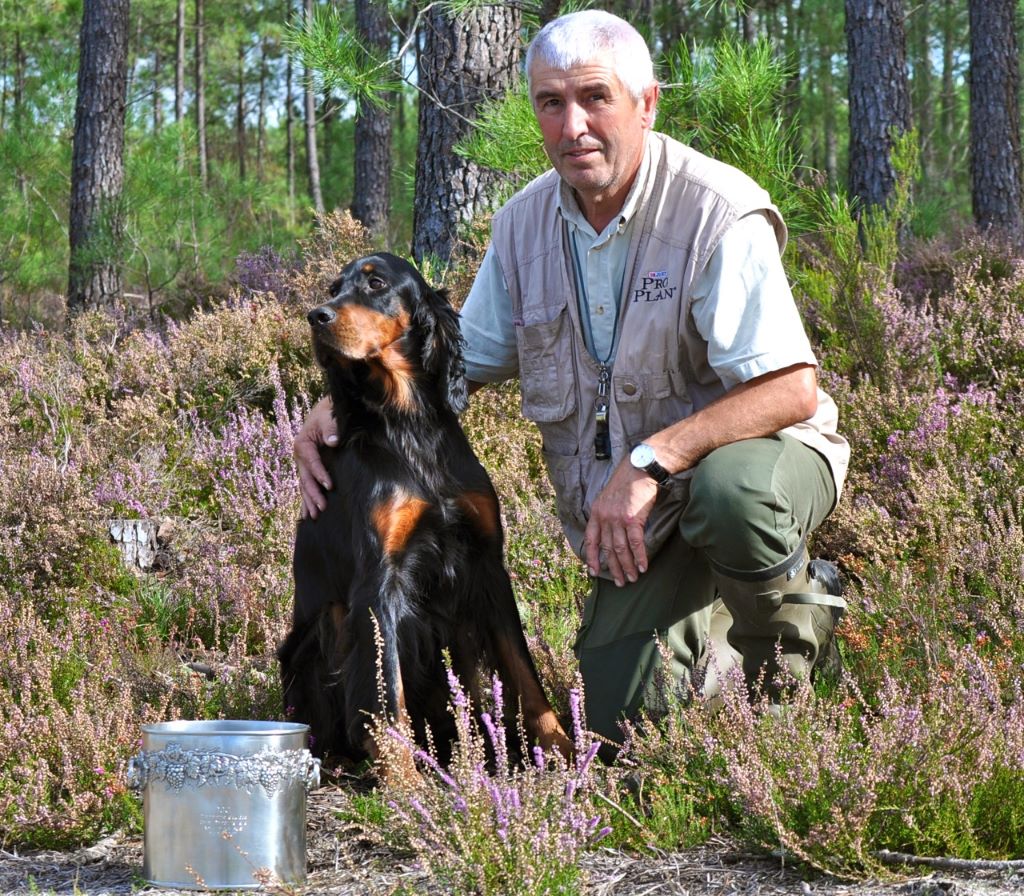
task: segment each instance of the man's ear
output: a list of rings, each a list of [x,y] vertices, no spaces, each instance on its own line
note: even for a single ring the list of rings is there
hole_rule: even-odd
[[[643,128],[649,129],[653,127],[656,115],[656,108],[658,99],[660,95],[660,86],[657,81],[653,81],[644,92],[641,102],[642,112],[641,111]]]

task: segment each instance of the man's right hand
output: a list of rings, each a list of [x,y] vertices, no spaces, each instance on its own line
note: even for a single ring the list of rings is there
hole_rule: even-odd
[[[295,438],[293,451],[298,473],[303,517],[315,518],[326,506],[326,491],[332,488],[331,479],[321,460],[319,450],[321,445],[334,446],[338,441],[337,425],[332,412],[332,404],[329,397],[323,397],[311,410]]]

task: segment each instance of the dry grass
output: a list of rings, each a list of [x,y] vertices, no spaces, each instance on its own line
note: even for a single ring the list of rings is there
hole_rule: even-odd
[[[993,871],[963,872],[848,883],[824,876],[807,877],[778,858],[752,855],[726,839],[714,838],[701,847],[678,852],[654,852],[642,856],[601,848],[585,856],[582,865],[589,881],[583,892],[597,896],[694,896],[816,894],[823,896],[999,896],[1022,893],[1024,878]],[[308,809],[308,880],[302,887],[264,887],[261,892],[306,896],[379,896],[444,893],[410,857],[366,842],[337,819],[352,799],[352,789],[331,786],[312,793]],[[79,896],[118,896],[135,893],[145,886],[141,878],[142,840],[113,836],[90,848],[69,852],[11,853],[0,849],[0,895],[37,893]],[[167,896],[178,896],[177,891],[161,890]]]

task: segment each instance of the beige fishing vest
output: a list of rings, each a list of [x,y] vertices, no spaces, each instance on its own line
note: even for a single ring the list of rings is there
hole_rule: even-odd
[[[711,159],[663,135],[649,133],[650,170],[637,211],[621,294],[618,345],[607,390],[611,459],[597,460],[594,449],[600,365],[585,348],[566,228],[558,209],[559,177],[553,169],[536,179],[508,202],[493,218],[493,241],[510,294],[518,349],[523,415],[537,424],[543,437],[544,455],[556,494],[559,517],[572,547],[579,555],[590,507],[616,466],[635,444],[705,406],[726,392],[723,384],[708,364],[707,347],[690,314],[691,291],[727,228],[744,215],[761,209],[773,224],[781,252],[787,239],[785,223],[767,193],[741,171]],[[837,412],[833,401],[819,389],[819,409],[814,418],[785,430],[826,455],[840,491],[848,462],[849,446],[836,432]],[[646,548],[651,555],[664,543],[686,504],[688,472],[672,477],[668,489],[662,489],[646,526]]]

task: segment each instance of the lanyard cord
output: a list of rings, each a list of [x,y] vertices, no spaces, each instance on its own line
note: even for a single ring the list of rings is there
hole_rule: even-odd
[[[585,342],[588,351],[602,369],[610,369],[617,349],[620,334],[621,286],[620,282],[615,298],[612,340],[607,354],[603,360],[596,355],[597,347],[594,339],[589,296],[581,262],[574,228],[569,228],[567,221],[563,225],[568,229],[572,252],[579,314]]]
[[[611,458],[611,443],[608,416],[608,389],[611,377],[611,366],[617,348],[620,331],[620,314],[619,299],[615,304],[615,312],[612,341],[607,356],[602,360],[597,357],[590,314],[590,304],[574,230],[569,230],[577,292],[577,303],[586,346],[589,352],[599,366],[599,375],[597,393],[595,401],[595,436],[594,443],[595,457],[600,460],[607,460]],[[568,227],[567,221],[563,226]]]

